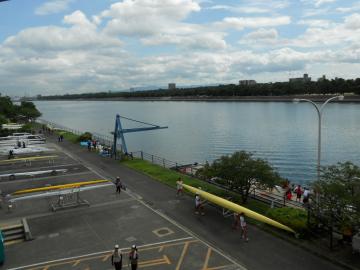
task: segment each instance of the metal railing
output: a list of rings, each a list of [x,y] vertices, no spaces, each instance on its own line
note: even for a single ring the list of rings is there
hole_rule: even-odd
[[[79,136],[86,132],[86,131],[74,129],[64,126],[60,124],[56,123],[43,119],[38,119],[37,122],[41,123],[39,124],[44,124],[52,127],[53,128],[61,130],[72,133]],[[113,144],[113,139],[111,136],[89,131],[92,135],[93,139],[97,140],[99,143],[108,147],[111,147]]]
[[[151,154],[147,153],[143,151],[134,151],[136,152],[131,152],[131,153],[133,157],[148,161],[152,163],[153,164],[159,165],[165,168],[176,169],[182,166],[182,165],[176,162],[168,160],[164,158]]]

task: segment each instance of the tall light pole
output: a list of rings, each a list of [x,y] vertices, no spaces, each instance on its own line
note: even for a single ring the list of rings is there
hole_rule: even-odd
[[[321,127],[322,113],[324,109],[325,105],[331,101],[336,100],[343,100],[344,98],[344,96],[343,95],[339,95],[328,99],[320,106],[314,102],[308,99],[299,99],[297,98],[293,99],[293,102],[297,103],[302,102],[308,102],[312,104],[315,108],[317,112],[318,116],[318,145],[317,164],[317,180],[321,179],[320,178],[320,172],[321,152]]]

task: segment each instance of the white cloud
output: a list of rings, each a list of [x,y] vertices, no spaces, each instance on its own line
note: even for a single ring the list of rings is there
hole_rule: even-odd
[[[224,33],[206,32],[201,33],[182,35],[173,35],[161,34],[141,39],[144,45],[152,45],[171,44],[176,45],[181,48],[182,47],[186,48],[199,49],[225,49],[227,45],[224,39]]]
[[[360,14],[356,13],[345,17],[343,23],[332,23],[327,27],[311,27],[306,30],[304,34],[295,39],[289,41],[293,46],[306,47],[321,47],[325,46],[329,47],[334,46],[338,46],[342,47],[349,46],[360,43]]]
[[[58,13],[64,11],[68,9],[69,5],[73,0],[54,0],[46,2],[37,8],[35,10],[35,14],[38,15],[46,15]]]
[[[353,12],[360,11],[360,3],[356,3],[351,6],[347,7],[340,7],[336,8],[336,12],[337,11],[341,13],[348,13]]]
[[[331,21],[327,20],[323,20],[319,19],[315,20],[316,19],[311,20],[309,19],[307,20],[301,20],[297,23],[300,25],[306,25],[312,27],[327,28],[332,24]]]
[[[314,3],[315,1],[314,5],[317,7],[320,7],[321,5],[331,3],[336,2],[336,0],[315,0]]]
[[[258,30],[251,32],[247,35],[243,36],[239,42],[239,44],[247,45],[251,45],[253,47],[251,48],[264,47],[268,47],[272,45],[276,45],[279,43],[277,30],[274,28],[269,29],[263,28],[258,29]]]
[[[224,18],[222,22],[217,22],[216,25],[223,28],[233,28],[238,30],[242,30],[245,28],[271,27],[290,24],[291,20],[289,16],[279,16],[277,17],[230,17]]]
[[[207,9],[212,10],[224,10],[229,12],[238,13],[252,14],[269,13],[273,13],[277,11],[278,10],[283,9],[289,6],[289,2],[287,1],[279,1],[274,0],[262,1],[258,1],[252,0],[254,1],[243,1],[239,4],[235,5],[214,5],[207,8]]]
[[[259,7],[249,6],[242,6],[244,7],[238,6],[220,5],[216,5],[208,8],[208,9],[213,10],[224,10],[237,13],[245,13],[249,14],[262,13],[266,13],[271,11],[271,9]]]
[[[150,35],[164,32],[177,31],[173,27],[181,27],[180,22],[186,18],[190,13],[200,11],[200,7],[198,3],[192,0],[140,0],[136,1],[128,0],[124,0],[123,2],[119,2],[112,5],[109,10],[102,12],[101,17],[104,18],[110,18],[105,30],[110,33],[137,36]]]
[[[23,30],[15,36],[10,36],[4,41],[3,46],[7,48],[23,48],[24,52],[34,51],[35,52],[48,51],[74,50],[86,48],[92,48],[96,46],[100,48],[111,46],[121,46],[122,42],[118,39],[98,32],[95,25],[91,23],[81,11],[76,11],[70,15],[64,17],[64,23],[72,25],[68,28],[53,26],[49,26],[30,28]]]
[[[110,9],[103,11],[100,16],[95,18],[95,22],[108,19],[103,31],[109,35],[119,35],[137,38],[145,45],[158,46],[164,44],[171,44],[180,47],[187,47],[200,49],[222,49],[226,47],[226,43],[224,39],[225,34],[218,31],[217,32],[203,25],[183,22],[192,12],[199,12],[201,8],[197,2],[192,0],[140,0],[136,1],[128,0],[111,5]]]
[[[360,14],[358,13],[354,14],[353,14],[345,18],[345,27],[351,30],[360,30]]]

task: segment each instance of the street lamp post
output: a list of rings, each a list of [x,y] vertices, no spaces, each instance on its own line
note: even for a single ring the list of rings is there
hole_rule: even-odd
[[[296,98],[292,101],[296,103],[301,102],[308,102],[312,104],[315,108],[317,112],[318,116],[318,141],[317,168],[317,180],[321,179],[320,178],[320,172],[321,152],[321,127],[322,113],[324,109],[325,105],[331,101],[336,100],[343,100],[344,98],[344,96],[343,95],[339,95],[328,99],[320,106],[314,102],[308,99],[300,99]]]

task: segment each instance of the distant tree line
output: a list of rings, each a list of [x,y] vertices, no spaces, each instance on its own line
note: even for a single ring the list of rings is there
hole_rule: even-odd
[[[284,96],[293,95],[316,94],[338,94],[349,93],[360,94],[360,78],[347,80],[340,78],[329,80],[325,79],[321,81],[313,82],[287,82],[265,83],[260,83],[248,86],[231,84],[227,85],[212,86],[189,88],[177,88],[173,90],[164,89],[130,92],[104,92],[92,93],[72,94],[45,96],[38,96],[38,99],[44,99],[48,100],[55,99],[81,99],[114,98],[149,97],[200,97],[218,97],[222,96],[226,97],[235,96]]]

